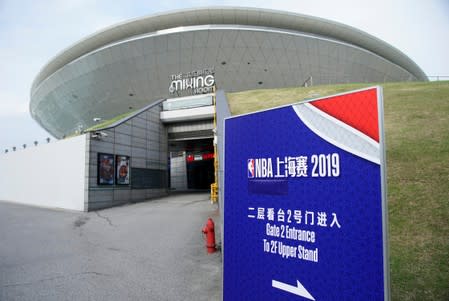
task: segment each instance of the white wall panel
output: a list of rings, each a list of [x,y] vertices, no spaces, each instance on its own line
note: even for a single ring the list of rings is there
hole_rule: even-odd
[[[16,151],[0,156],[0,200],[45,207],[69,209],[83,211],[84,207],[85,174],[86,164],[86,135],[81,135],[76,137],[47,144],[40,145],[36,147],[31,146],[26,149]]]

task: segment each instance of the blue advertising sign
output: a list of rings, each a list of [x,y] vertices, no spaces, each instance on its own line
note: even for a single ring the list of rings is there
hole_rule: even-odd
[[[246,115],[225,119],[224,258],[223,300],[389,300],[389,274],[388,270],[385,184],[385,163],[383,129],[383,109],[380,87],[370,88]]]

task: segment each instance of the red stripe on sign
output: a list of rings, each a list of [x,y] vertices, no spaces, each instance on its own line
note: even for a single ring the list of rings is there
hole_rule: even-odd
[[[322,100],[312,101],[311,104],[317,108],[356,129],[370,137],[379,143],[378,107],[377,109],[377,88],[361,91],[351,94],[349,94],[327,98]]]

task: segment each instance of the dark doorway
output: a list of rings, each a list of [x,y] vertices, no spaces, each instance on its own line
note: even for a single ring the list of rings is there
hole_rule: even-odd
[[[187,162],[187,175],[188,189],[210,189],[210,185],[214,182],[214,162],[213,158],[211,159],[197,161]]]
[[[214,158],[214,152],[213,139],[198,139],[196,140],[170,141],[169,148],[173,162],[173,166],[169,166],[173,171],[171,175],[173,186],[169,186],[175,190],[209,190],[211,184],[215,181]],[[174,154],[179,155],[175,158]]]

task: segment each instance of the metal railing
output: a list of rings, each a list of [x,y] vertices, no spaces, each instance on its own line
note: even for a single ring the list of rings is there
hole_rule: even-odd
[[[449,79],[449,75],[427,75],[427,77],[428,77],[430,81],[448,81]]]

